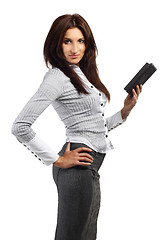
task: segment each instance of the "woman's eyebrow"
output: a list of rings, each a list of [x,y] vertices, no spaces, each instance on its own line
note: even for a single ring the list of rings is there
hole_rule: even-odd
[[[65,39],[71,40],[71,38],[64,36],[64,40]],[[84,39],[82,40],[86,39],[82,36],[82,37],[77,38],[79,39]]]

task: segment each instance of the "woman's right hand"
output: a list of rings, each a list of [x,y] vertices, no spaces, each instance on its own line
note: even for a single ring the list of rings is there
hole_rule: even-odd
[[[91,165],[92,161],[93,163],[93,158],[90,154],[86,153],[82,153],[80,152],[85,151],[92,152],[92,150],[88,148],[84,147],[81,147],[74,150],[70,151],[70,142],[69,142],[65,151],[63,155],[64,156],[59,156],[59,157],[54,163],[55,166],[61,168],[70,168],[76,166],[76,165],[87,166]]]

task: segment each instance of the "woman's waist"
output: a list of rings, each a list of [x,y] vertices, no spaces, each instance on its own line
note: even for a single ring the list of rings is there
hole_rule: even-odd
[[[86,144],[81,141],[82,142],[70,142],[70,149],[71,151],[76,149],[79,148],[84,147],[92,149],[92,152],[87,152],[93,157],[93,161],[91,165],[87,166],[81,166],[79,165],[74,167],[74,168],[78,168],[85,169],[87,168],[95,172],[96,171],[97,176],[99,176],[97,172],[101,166],[105,157],[106,153],[100,153],[96,151],[92,148],[88,145],[90,144]],[[68,144],[67,140],[66,142],[63,146],[60,152],[59,153],[59,154],[61,157],[64,153]],[[94,172],[93,174],[95,174]]]
[[[78,143],[82,143],[86,145],[96,152],[99,153],[106,154],[109,150],[113,149],[113,146],[108,138],[108,135],[107,137],[103,134],[97,135],[99,134],[90,135],[84,134],[80,133],[82,134],[67,134],[66,137],[66,142]]]

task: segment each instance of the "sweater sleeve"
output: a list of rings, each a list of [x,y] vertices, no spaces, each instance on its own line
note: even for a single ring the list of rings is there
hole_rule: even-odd
[[[106,117],[106,122],[108,130],[109,131],[110,131],[115,128],[119,126],[120,125],[126,121],[124,120],[123,120],[121,115],[121,111],[118,112],[112,116],[107,118]]]
[[[58,154],[53,151],[51,147],[50,147],[34,132],[32,128],[32,125],[36,120],[48,106],[62,94],[63,90],[63,80],[60,76],[59,70],[54,69],[56,70],[49,70],[44,77],[43,81],[36,93],[35,93],[24,107],[15,120],[12,126],[12,133],[17,139],[20,142],[25,146],[40,160],[47,166],[55,162],[59,156],[58,155]]]

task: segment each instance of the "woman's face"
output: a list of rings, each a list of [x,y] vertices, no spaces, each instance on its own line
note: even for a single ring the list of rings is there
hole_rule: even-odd
[[[85,46],[85,40],[83,35],[79,28],[71,28],[67,30],[64,36],[63,42],[62,45],[63,55],[64,53],[65,58],[68,62],[72,64],[79,65],[79,63],[83,57],[85,52],[86,47]]]

